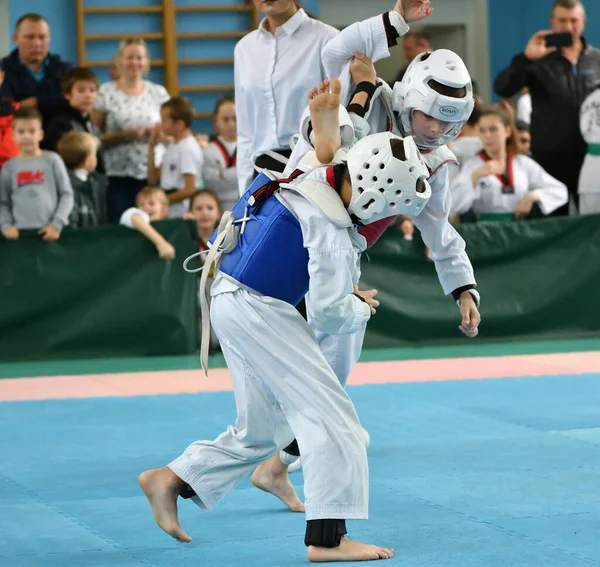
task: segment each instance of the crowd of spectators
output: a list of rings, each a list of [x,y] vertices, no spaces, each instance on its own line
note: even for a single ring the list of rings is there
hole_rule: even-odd
[[[289,156],[291,135],[296,132],[309,88],[326,77],[320,61],[321,48],[340,32],[307,14],[295,0],[287,0],[269,5],[252,0],[265,16],[259,27],[240,41],[235,50],[235,97],[226,95],[216,102],[211,136],[191,132],[196,113],[190,101],[147,79],[151,63],[147,46],[142,39],[126,38],[119,44],[110,73],[111,80],[101,84],[91,68],[75,67],[50,51],[51,36],[48,21],[40,14],[27,13],[18,20],[14,32],[15,49],[0,62],[0,231],[5,239],[17,240],[22,230],[37,230],[43,240],[59,240],[62,230],[116,223],[138,230],[154,244],[161,259],[172,259],[177,252],[152,226],[152,222],[167,218],[195,219],[199,248],[203,250],[223,211],[230,209],[255,176],[251,156],[258,150],[273,150]],[[459,165],[450,172],[453,222],[517,220],[553,215],[600,212],[600,51],[587,43],[583,34],[586,23],[585,8],[580,0],[555,0],[550,16],[550,30],[537,32],[525,47],[495,79],[494,88],[503,101],[489,106],[480,97],[462,136],[451,144]],[[426,29],[415,29],[402,38],[406,64],[419,54],[432,49],[432,40]],[[282,170],[283,166],[267,155],[257,158],[257,165]],[[409,218],[395,224],[410,240],[414,230]],[[261,76],[261,81],[249,80],[248,73]],[[407,69],[399,69],[398,81]]]

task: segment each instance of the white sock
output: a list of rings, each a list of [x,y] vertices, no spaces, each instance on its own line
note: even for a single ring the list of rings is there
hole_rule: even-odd
[[[280,450],[280,460],[281,460],[283,464],[290,465],[296,461],[299,457],[290,454],[282,450],[281,452]]]

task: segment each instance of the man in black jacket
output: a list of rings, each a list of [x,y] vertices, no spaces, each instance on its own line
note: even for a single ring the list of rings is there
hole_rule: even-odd
[[[579,122],[580,107],[587,96],[600,80],[600,50],[588,45],[582,35],[586,22],[584,7],[580,0],[555,0],[550,19],[552,31],[540,31],[531,38],[524,52],[515,56],[510,65],[497,76],[494,86],[496,93],[505,98],[512,97],[525,87],[529,89],[533,107],[531,119],[532,155],[547,172],[566,184],[570,194],[576,203],[579,173],[586,153],[586,145],[580,133]],[[570,32],[573,37],[573,46],[560,48],[546,46],[546,38],[549,34]],[[568,214],[568,204],[553,214]]]
[[[44,128],[56,108],[66,105],[61,88],[61,78],[63,74],[71,65],[63,60],[57,55],[49,54],[50,32],[47,21],[40,15],[31,13],[21,17],[17,22],[13,39],[17,48],[1,61],[5,74],[5,78],[0,89],[0,96],[8,97],[24,106],[36,106],[42,115]]]

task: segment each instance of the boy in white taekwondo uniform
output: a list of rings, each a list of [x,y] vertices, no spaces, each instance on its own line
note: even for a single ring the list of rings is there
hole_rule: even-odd
[[[456,161],[446,144],[458,138],[475,106],[471,79],[464,63],[454,52],[443,50],[417,56],[407,70],[402,82],[396,84],[393,90],[377,76],[370,59],[377,60],[390,55],[389,49],[409,28],[404,18],[414,21],[426,17],[433,11],[428,0],[399,0],[393,11],[350,26],[327,44],[321,56],[330,77],[341,73],[342,85],[348,88],[353,82],[358,86],[345,97],[349,102],[347,110],[340,108],[341,139],[349,145],[369,133],[390,131],[399,135],[413,135],[428,168],[432,197],[421,214],[414,219],[436,268],[444,293],[452,295],[459,305],[461,317],[460,329],[469,339],[477,336],[480,317],[478,310],[479,299],[472,267],[465,250],[465,243],[448,221],[451,202],[447,165]],[[322,353],[344,386],[360,355],[365,330],[364,326],[354,334],[331,336],[314,328]],[[294,511],[298,509],[297,496],[290,492],[287,467],[297,459],[299,452],[297,444],[292,443],[279,457],[275,456],[256,470],[251,479],[257,487],[278,496]],[[311,149],[313,144],[311,119],[307,108],[301,124],[301,136],[293,152],[284,175],[289,174]],[[373,245],[394,220],[390,217],[360,228],[360,233],[367,239],[367,248]],[[308,322],[313,327],[309,313]]]
[[[204,270],[216,260],[219,270],[212,288],[211,320],[231,372],[237,407],[237,423],[213,441],[197,441],[167,467],[143,472],[139,481],[149,500],[158,526],[183,543],[191,540],[178,523],[177,497],[191,497],[204,510],[210,510],[257,466],[296,437],[303,450],[307,524],[305,540],[310,561],[347,561],[390,558],[394,551],[345,539],[345,519],[366,519],[368,514],[368,466],[364,438],[353,404],[320,351],[313,332],[294,307],[310,289],[312,299],[308,307],[313,324],[329,334],[352,333],[363,326],[378,306],[374,291],[358,292],[358,253],[367,244],[355,227],[401,212],[420,213],[431,196],[427,169],[412,139],[383,133],[364,138],[349,151],[346,163],[317,168],[307,174],[295,173],[296,180],[272,181],[261,174],[223,222],[213,242]],[[327,84],[321,93],[310,97],[319,160],[331,161],[340,142],[337,112],[318,114],[332,101],[337,109],[341,87],[338,81],[333,81],[331,94]],[[376,170],[387,180],[385,187],[366,178],[367,169]]]

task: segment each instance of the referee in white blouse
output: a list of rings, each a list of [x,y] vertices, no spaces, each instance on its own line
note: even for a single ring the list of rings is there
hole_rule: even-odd
[[[235,93],[238,131],[237,167],[240,195],[244,193],[254,177],[254,169],[250,157],[259,150],[273,150],[290,157],[290,138],[298,132],[302,113],[307,105],[307,93],[314,85],[327,78],[321,60],[321,50],[327,42],[338,34],[338,30],[311,17],[293,0],[253,0],[255,6],[266,16],[257,28],[239,41],[235,49]],[[284,165],[267,156],[262,156],[256,161],[259,166],[283,172]]]

